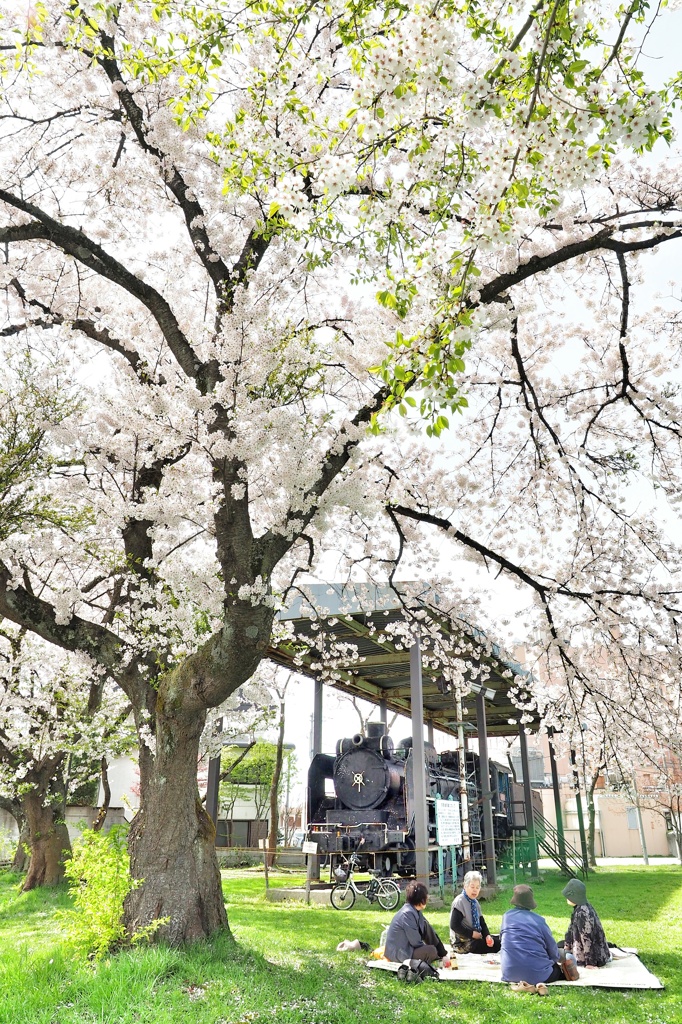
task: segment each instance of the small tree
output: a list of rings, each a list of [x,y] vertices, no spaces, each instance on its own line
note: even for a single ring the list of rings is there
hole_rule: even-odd
[[[285,718],[285,698],[288,685],[291,679],[291,673],[275,671],[271,684],[271,690],[276,697],[278,710],[277,723],[278,732],[275,751],[275,757],[269,795],[269,808],[268,865],[273,866],[275,858],[277,845],[280,814],[279,809],[279,797],[283,779],[282,772],[285,757],[284,742]]]
[[[117,689],[107,685],[86,658],[70,656],[11,626],[5,626],[0,633],[0,786],[30,849],[30,860],[23,890],[57,883],[63,876],[65,854],[71,850],[64,815],[69,794],[98,777],[100,756],[105,752],[119,753],[130,748],[133,733],[126,723],[130,710]]]
[[[647,761],[649,775],[644,785],[640,786],[639,798],[640,806],[649,809],[662,817],[674,840],[678,861],[682,866],[682,766],[680,758],[679,738],[674,748],[662,748],[653,741],[650,750],[650,755]]]
[[[280,791],[284,799],[279,814],[280,828],[282,833],[284,846],[290,846],[294,831],[303,822],[303,805],[291,805],[290,800],[291,789],[297,777],[298,767],[295,751],[287,751],[284,761],[282,780]]]
[[[232,810],[237,799],[247,799],[253,802],[257,821],[263,820],[264,812],[269,803],[270,793],[277,755],[276,745],[259,739],[248,751],[244,757],[237,757],[234,764],[226,773],[226,777],[220,788],[220,799],[224,806],[231,806]],[[227,757],[235,753],[235,748],[227,748]]]
[[[682,866],[682,785],[676,783],[673,792],[667,793],[665,797],[660,802],[663,806],[668,805],[664,812],[664,816],[674,836],[676,846],[678,862]]]

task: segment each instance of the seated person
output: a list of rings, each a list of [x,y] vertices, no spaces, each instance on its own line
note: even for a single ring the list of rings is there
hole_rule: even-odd
[[[450,940],[456,952],[480,954],[495,953],[500,950],[500,937],[491,935],[484,918],[477,898],[480,892],[483,876],[477,871],[470,871],[465,874],[463,881],[463,891],[454,900],[451,906],[450,927]]]
[[[586,898],[586,888],[584,883],[576,878],[571,878],[561,893],[574,908],[564,942],[565,953],[573,955],[578,965],[593,968],[602,967],[612,959],[603,928],[596,912]]]
[[[558,964],[559,950],[545,919],[531,912],[537,907],[531,886],[521,884],[514,887],[511,903],[513,907],[503,915],[500,937],[501,941],[501,972],[503,981],[512,982],[524,981],[530,984],[549,983],[564,979],[564,975]]]
[[[389,927],[385,944],[384,955],[388,960],[401,962],[410,959],[425,960],[430,963],[438,959],[444,959],[444,966],[449,966],[446,949],[432,927],[425,919],[422,912],[428,900],[428,891],[422,883],[412,881],[408,884],[405,894],[406,902],[394,916]]]

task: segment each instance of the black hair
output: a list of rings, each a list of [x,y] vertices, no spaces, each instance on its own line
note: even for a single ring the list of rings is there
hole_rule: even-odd
[[[428,891],[425,885],[417,881],[413,881],[408,884],[405,893],[406,902],[414,906],[418,906],[427,902],[428,896]]]

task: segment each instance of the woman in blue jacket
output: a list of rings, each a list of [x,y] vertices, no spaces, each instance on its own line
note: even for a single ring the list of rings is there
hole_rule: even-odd
[[[514,889],[511,901],[512,908],[503,915],[501,930],[501,969],[503,981],[512,982],[524,981],[530,984],[549,983],[563,979],[564,975],[557,962],[560,955],[556,942],[544,918],[532,912],[537,905],[534,899],[532,887],[518,884]]]

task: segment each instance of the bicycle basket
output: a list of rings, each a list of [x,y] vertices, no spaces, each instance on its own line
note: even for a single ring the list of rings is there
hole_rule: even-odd
[[[345,882],[347,879],[347,873],[341,866],[337,866],[334,872],[334,876],[338,882]]]

